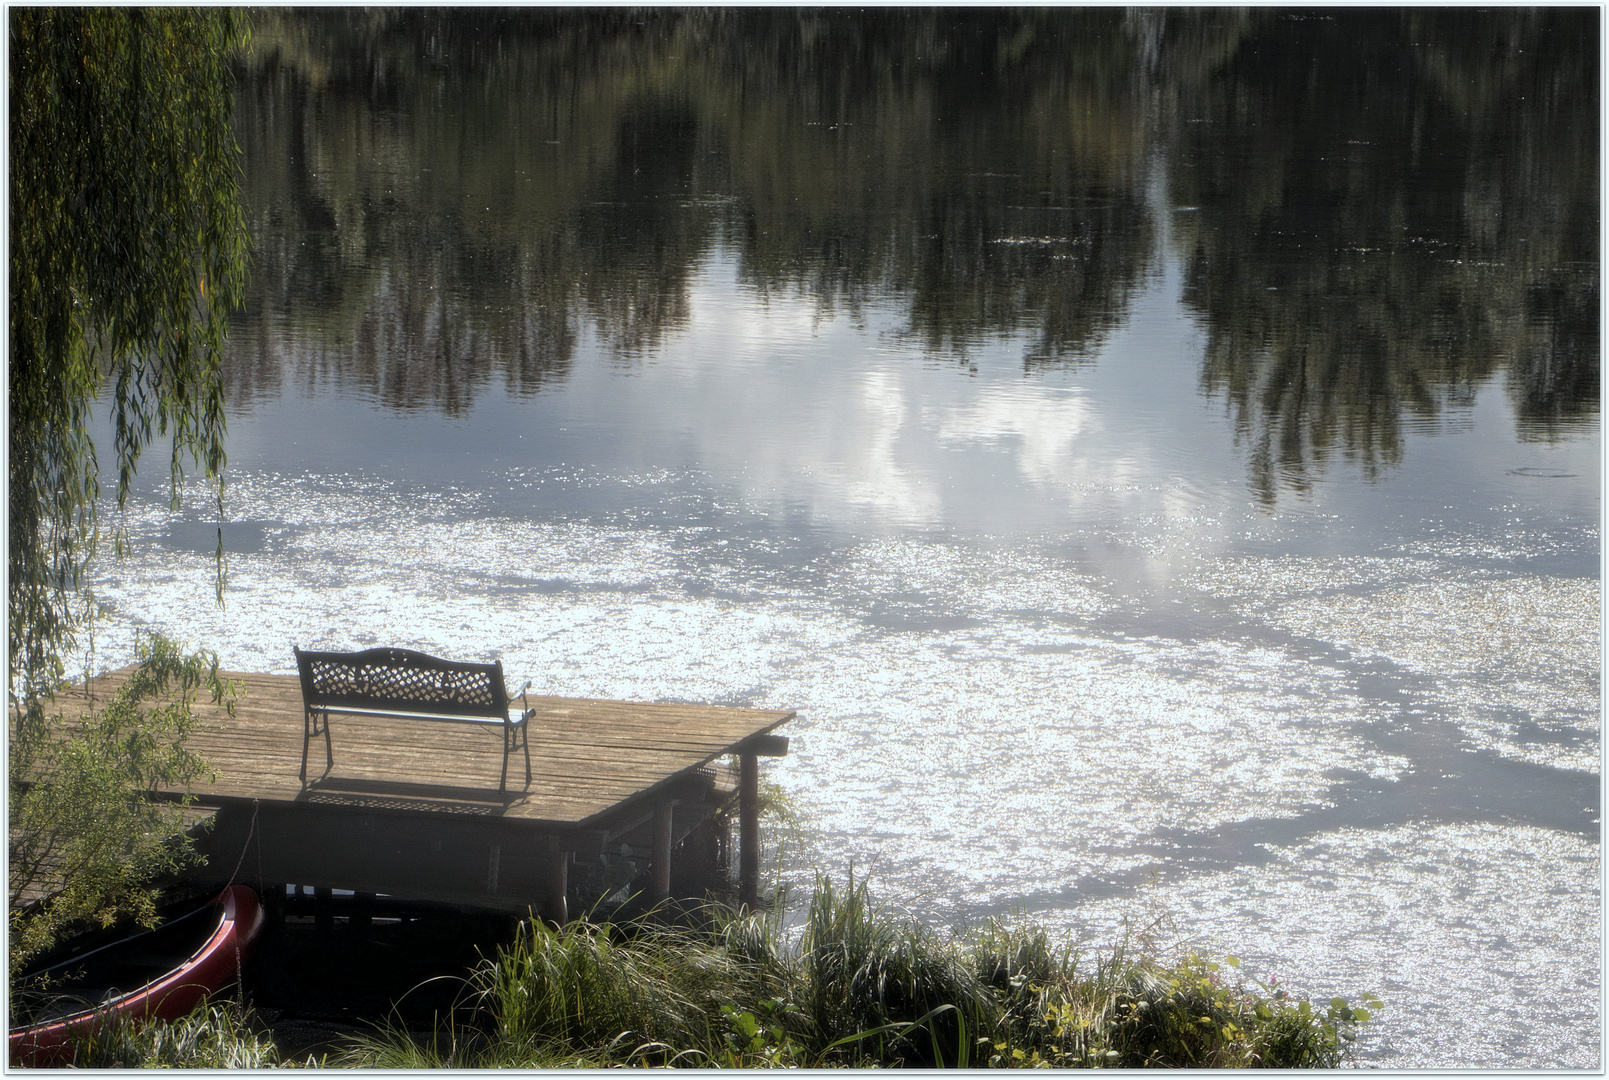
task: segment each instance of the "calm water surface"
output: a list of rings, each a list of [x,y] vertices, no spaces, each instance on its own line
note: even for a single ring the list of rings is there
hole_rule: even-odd
[[[213,606],[210,507],[199,495],[173,515],[154,479],[129,508],[134,555],[103,568],[101,663],[126,663],[135,627],[156,626],[213,649],[234,669],[291,672],[291,648],[395,645],[503,664],[554,694],[797,708],[790,755],[768,767],[804,820],[780,856],[786,878],[869,873],[879,896],[942,925],[1026,914],[1092,946],[1151,921],[1317,998],[1378,992],[1388,1006],[1361,1043],[1364,1063],[1393,1067],[1600,1066],[1601,1015],[1598,11],[1136,12],[1062,11],[299,13],[260,22],[238,92],[256,278],[226,363],[230,409],[227,607]]]

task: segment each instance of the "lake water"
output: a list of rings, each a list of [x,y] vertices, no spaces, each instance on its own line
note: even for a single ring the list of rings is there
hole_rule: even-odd
[[[1314,998],[1382,996],[1359,1058],[1385,1068],[1601,1066],[1601,823],[1598,10],[1488,11],[1081,10],[294,12],[260,20],[237,98],[255,279],[229,353],[228,605],[214,606],[210,502],[198,491],[170,513],[157,460],[128,508],[133,554],[101,568],[100,663],[127,663],[135,627],[161,627],[245,670],[291,672],[291,647],[400,646],[503,665],[554,694],[798,709],[789,756],[766,766],[802,819],[779,858],[786,879],[868,874],[878,897],[941,925],[1028,915],[1091,947],[1150,922]]]

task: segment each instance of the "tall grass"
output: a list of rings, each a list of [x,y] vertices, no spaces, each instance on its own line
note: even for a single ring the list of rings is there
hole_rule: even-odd
[[[700,1046],[710,1041],[712,1017],[721,1003],[751,991],[750,967],[706,936],[645,922],[628,928],[574,921],[558,929],[536,920],[522,924],[514,943],[500,951],[495,961],[482,964],[470,979],[473,991],[493,1019],[495,1039],[516,1044],[626,1048],[636,1057],[653,1056],[654,1048]]]
[[[1221,964],[1192,953],[1165,949],[1144,933],[1126,939],[1089,963],[1038,928],[992,921],[961,935],[945,935],[874,903],[863,880],[841,887],[819,878],[797,933],[786,933],[779,912],[713,911],[698,929],[648,919],[620,924],[579,921],[557,929],[535,920],[523,925],[515,941],[478,965],[465,984],[476,1021],[463,1029],[417,1034],[392,1026],[354,1044],[336,1063],[351,1066],[488,1068],[634,1064],[756,1068],[778,1066],[1333,1067],[1346,1061],[1350,1037],[1369,1014],[1338,999],[1319,1009],[1242,976],[1233,957]]]
[[[257,1070],[281,1065],[276,1047],[268,1036],[253,1030],[249,1013],[231,1002],[206,1005],[175,1021],[140,1023],[112,1014],[91,1033],[72,1040],[70,1065],[77,1068],[172,1068],[218,1070]]]
[[[851,881],[840,893],[828,879],[819,879],[806,916],[804,932],[794,959],[801,1005],[809,1019],[811,1046],[821,1052],[845,1045],[878,1061],[931,1065],[954,1064],[971,1055],[968,1031],[976,1031],[993,1015],[995,1004],[984,983],[960,951],[944,945],[931,930],[913,919],[897,917],[872,904],[865,881]]]

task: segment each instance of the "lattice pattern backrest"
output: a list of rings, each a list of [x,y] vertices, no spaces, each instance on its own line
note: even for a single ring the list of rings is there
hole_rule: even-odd
[[[296,652],[305,700],[309,706],[391,709],[464,715],[502,716],[509,705],[500,662],[489,665],[458,663],[402,649],[377,649],[353,653]]]

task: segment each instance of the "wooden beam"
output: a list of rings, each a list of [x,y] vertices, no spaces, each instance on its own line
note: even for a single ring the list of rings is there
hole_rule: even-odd
[[[557,830],[550,834],[549,842],[553,850],[558,850],[562,847],[567,852],[584,856],[595,856],[601,854],[610,838],[610,833],[604,830],[588,829],[576,829],[574,830]]]
[[[736,752],[743,754],[753,754],[759,756],[775,757],[786,756],[789,750],[789,737],[773,734],[761,734],[745,740],[736,748]]]
[[[667,799],[679,805],[706,804],[713,813],[720,803],[712,777],[701,773],[689,776],[677,777],[655,787],[641,797],[624,802],[615,811],[594,820],[595,828],[589,833],[600,839],[589,853],[595,854],[602,851],[605,843],[622,836],[657,818],[661,803]],[[689,830],[689,826],[672,838],[672,845],[679,843]]]

